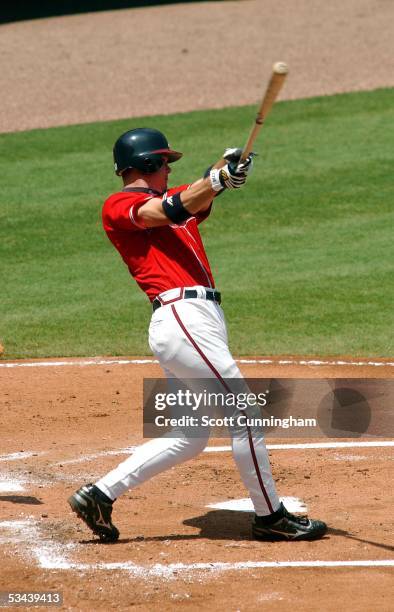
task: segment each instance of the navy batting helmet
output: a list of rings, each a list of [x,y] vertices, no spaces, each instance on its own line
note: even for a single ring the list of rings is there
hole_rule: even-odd
[[[134,168],[144,173],[153,173],[160,169],[163,163],[163,155],[167,158],[168,162],[173,162],[179,160],[183,153],[171,150],[165,136],[159,131],[155,129],[145,128],[138,128],[126,132],[119,137],[114,146],[113,150],[115,171],[118,176],[122,174],[126,169]]]

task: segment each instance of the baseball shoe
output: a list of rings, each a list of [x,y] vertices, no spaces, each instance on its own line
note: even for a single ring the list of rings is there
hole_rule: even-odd
[[[88,484],[83,486],[67,500],[72,509],[99,538],[104,542],[115,542],[119,537],[119,530],[111,523],[112,507],[112,503],[105,502],[101,497],[99,489],[92,484]]]
[[[274,513],[268,517],[260,517],[256,515],[253,522],[252,529],[253,535],[255,539],[268,541],[313,540],[321,537],[327,532],[327,526],[324,522],[317,520],[312,520],[305,517],[298,517],[288,512],[282,502],[280,508]]]

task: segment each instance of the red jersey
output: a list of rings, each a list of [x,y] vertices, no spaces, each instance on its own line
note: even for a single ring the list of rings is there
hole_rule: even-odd
[[[196,214],[179,225],[172,224],[150,228],[146,228],[138,220],[136,211],[152,197],[163,197],[149,189],[139,188],[113,194],[105,201],[102,212],[103,226],[110,240],[119,252],[133,277],[152,302],[158,294],[173,288],[200,285],[207,287],[215,287],[214,282],[208,261],[197,225],[209,216],[211,208]],[[167,190],[166,196],[188,189],[189,184]]]

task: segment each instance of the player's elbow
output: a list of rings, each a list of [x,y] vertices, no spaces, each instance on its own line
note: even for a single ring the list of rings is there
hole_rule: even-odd
[[[139,221],[143,226],[147,228],[156,227],[169,224],[170,221],[163,211],[161,200],[157,199],[157,202],[151,201],[139,208],[137,215]]]

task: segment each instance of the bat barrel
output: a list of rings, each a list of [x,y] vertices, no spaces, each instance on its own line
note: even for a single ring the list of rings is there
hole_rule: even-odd
[[[254,142],[261,128],[275,101],[278,96],[288,72],[288,66],[283,62],[276,62],[273,66],[273,71],[266,90],[260,105],[256,119],[242,153],[241,157],[241,161],[245,160],[252,150]]]
[[[277,62],[273,65],[271,77],[260,105],[255,121],[253,125],[247,141],[243,149],[241,156],[240,161],[244,161],[253,149],[253,145],[258,134],[264,123],[266,118],[270,111],[283,85],[288,72],[288,67],[286,63],[282,62]],[[220,168],[225,165],[226,161],[222,158],[212,167],[216,168]]]

